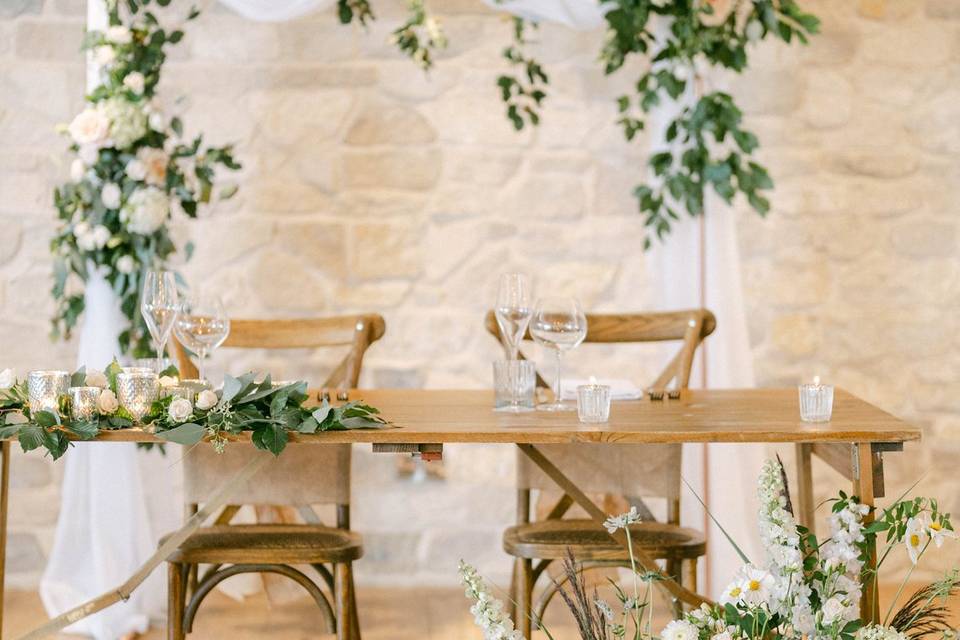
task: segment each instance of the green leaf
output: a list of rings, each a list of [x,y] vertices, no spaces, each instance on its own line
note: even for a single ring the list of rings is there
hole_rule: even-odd
[[[168,441],[183,445],[193,445],[201,441],[204,437],[206,433],[206,429],[198,424],[194,423],[185,423],[173,429],[165,431],[159,431],[155,434],[161,438]]]
[[[243,386],[241,380],[225,374],[221,399],[221,404],[226,404],[235,398],[241,390]]]
[[[50,441],[49,434],[45,428],[37,424],[25,424],[19,430],[18,439],[24,453],[46,445]]]
[[[82,367],[71,375],[70,384],[72,386],[85,386],[86,375],[85,367]]]
[[[41,411],[32,416],[35,423],[40,426],[46,428],[54,427],[60,424],[60,416],[50,411]]]
[[[99,432],[99,427],[97,422],[91,421],[79,421],[75,422],[72,422],[66,425],[67,430],[78,437],[82,440],[90,440],[96,437]]]
[[[271,423],[263,427],[254,431],[252,438],[253,443],[258,449],[267,450],[278,456],[286,446],[288,439],[288,435],[283,426],[273,423]]]
[[[183,133],[183,127],[182,120],[178,117],[173,117],[170,124],[172,130],[175,132],[178,137],[182,137]]]

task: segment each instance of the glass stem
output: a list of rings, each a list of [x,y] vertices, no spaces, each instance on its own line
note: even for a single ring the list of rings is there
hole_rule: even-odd
[[[160,341],[157,347],[156,372],[159,376],[163,368],[163,363],[166,341]]]
[[[556,367],[555,404],[559,405],[562,404],[562,358],[563,354],[562,350],[558,348],[556,351],[557,366]]]
[[[206,380],[205,375],[205,367],[206,353],[206,349],[200,349],[198,354],[199,356],[199,378],[202,382]]]

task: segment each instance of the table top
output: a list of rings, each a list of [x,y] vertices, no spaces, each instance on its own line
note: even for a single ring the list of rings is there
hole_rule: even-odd
[[[538,444],[579,442],[640,443],[701,442],[731,443],[768,442],[899,443],[921,439],[921,429],[905,422],[843,390],[836,389],[832,421],[823,423],[800,422],[797,389],[741,389],[733,390],[688,390],[677,400],[652,401],[648,399],[613,402],[608,424],[581,424],[575,412],[548,413],[544,412],[506,413],[492,411],[493,397],[491,391],[439,390],[351,390],[349,400],[362,400],[380,409],[383,416],[395,425],[395,429],[334,431],[315,434],[291,434],[290,442],[315,443],[441,444],[446,443],[519,443]],[[101,432],[97,441],[158,442],[157,438],[136,428]],[[248,432],[235,439],[250,440]]]

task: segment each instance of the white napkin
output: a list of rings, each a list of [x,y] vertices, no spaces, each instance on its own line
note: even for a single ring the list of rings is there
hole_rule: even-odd
[[[628,379],[615,379],[599,378],[592,383],[607,385],[611,387],[611,400],[625,400],[638,399],[643,396],[643,390]],[[568,400],[577,398],[577,386],[591,383],[590,379],[576,378],[564,378],[562,384],[562,399]]]

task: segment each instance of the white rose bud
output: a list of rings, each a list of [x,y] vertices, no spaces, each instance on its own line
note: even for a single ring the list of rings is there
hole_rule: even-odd
[[[139,72],[130,72],[123,80],[124,86],[131,90],[135,95],[142,95],[145,88],[145,78],[143,74]]]
[[[99,66],[105,67],[110,65],[116,60],[116,54],[112,46],[106,45],[102,45],[95,48],[93,54],[94,62]]]
[[[119,403],[117,398],[113,391],[109,389],[104,389],[101,393],[98,402],[98,408],[101,414],[106,415],[111,415],[117,411],[119,407]]]
[[[128,44],[132,42],[132,33],[126,26],[119,25],[108,28],[105,33],[106,40],[118,44]]]
[[[97,249],[101,249],[106,245],[110,238],[111,234],[108,228],[102,225],[98,225],[91,231],[92,242]]]
[[[161,376],[159,379],[159,385],[165,388],[178,386],[179,382],[177,378],[170,376]]]
[[[125,274],[129,274],[133,272],[136,266],[133,256],[128,255],[124,255],[117,260],[116,267],[119,272]]]
[[[85,378],[85,385],[91,387],[98,387],[102,389],[106,388],[108,385],[108,381],[107,377],[102,371],[92,370],[87,372]]]
[[[73,182],[80,182],[83,178],[84,174],[86,170],[86,166],[80,158],[77,158],[72,161],[70,168],[70,177]]]
[[[183,422],[187,420],[192,413],[193,409],[192,405],[189,400],[182,398],[175,398],[170,404],[168,410],[168,414],[171,420],[175,422]]]
[[[114,183],[106,183],[101,190],[101,200],[105,207],[109,209],[116,209],[120,207],[121,193],[120,187]]]
[[[0,389],[4,389],[3,390],[11,388],[15,382],[15,375],[13,369],[7,368],[0,372]]]
[[[125,173],[131,180],[140,181],[144,180],[146,173],[146,168],[143,163],[136,159],[132,159],[127,164],[125,168]]]
[[[148,117],[148,123],[150,128],[155,131],[160,132],[164,132],[166,124],[163,115],[160,113],[155,111],[150,113]]]
[[[216,406],[219,400],[215,392],[211,390],[207,389],[202,391],[201,391],[197,398],[196,405],[197,408],[203,410],[208,410]]]

